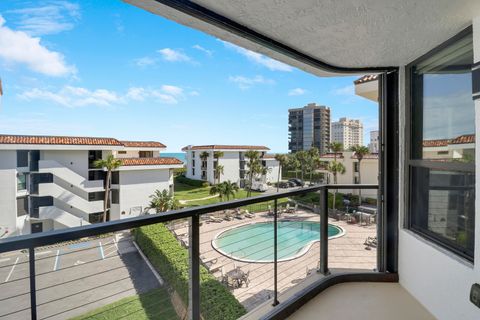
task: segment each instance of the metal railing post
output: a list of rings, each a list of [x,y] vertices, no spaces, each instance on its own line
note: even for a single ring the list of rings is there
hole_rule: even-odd
[[[277,248],[278,244],[277,233],[277,222],[278,214],[277,216],[278,202],[276,198],[274,201],[274,293],[273,306],[275,306],[279,304],[278,297],[278,268],[277,264],[278,264]]]
[[[325,187],[320,190],[320,267],[319,272],[325,275],[329,275],[328,264],[328,189],[329,188]]]
[[[29,271],[30,289],[31,320],[36,320],[37,318],[37,314],[36,293],[36,281],[35,260],[35,251],[34,247],[30,247],[29,250]]]
[[[189,299],[189,320],[200,320],[200,240],[199,233],[200,235],[199,214],[194,214],[191,218],[191,222],[189,230],[189,242],[190,272]]]

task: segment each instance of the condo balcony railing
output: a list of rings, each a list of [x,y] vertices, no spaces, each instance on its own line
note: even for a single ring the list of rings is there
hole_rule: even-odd
[[[330,268],[349,270],[367,269],[373,274],[377,268],[377,234],[381,225],[375,215],[352,210],[355,195],[349,200],[340,198],[342,189],[350,194],[362,189],[364,193],[376,194],[377,185],[318,185],[309,187],[149,215],[145,215],[97,224],[0,239],[0,258],[8,255],[9,262],[0,262],[0,277],[5,276],[0,285],[0,317],[41,319],[68,318],[90,312],[93,308],[104,307],[100,313],[120,309],[133,301],[104,305],[115,301],[112,296],[126,297],[125,286],[144,297],[135,312],[164,305],[170,298],[148,304],[149,298],[143,292],[151,286],[151,281],[142,279],[149,269],[129,266],[133,258],[125,256],[131,251],[154,240],[137,239],[144,229],[160,225],[169,234],[164,236],[175,240],[173,245],[163,238],[162,242],[188,252],[189,286],[178,287],[181,280],[158,267],[167,261],[166,251],[157,256],[153,245],[143,252],[149,259],[149,265],[170,288],[164,292],[179,292],[172,300],[182,300],[189,319],[207,318],[209,304],[222,296],[207,297],[208,288],[204,290],[206,273],[218,286],[227,288],[247,311],[256,310],[265,302],[271,308],[256,318],[275,319],[285,317],[288,313],[287,309],[312,294],[312,282],[305,281],[312,275],[331,280]],[[120,232],[135,230],[132,234],[135,241],[116,236]],[[342,210],[329,208],[335,198],[337,204],[343,201]],[[298,286],[302,288],[292,295],[285,293]],[[116,279],[111,278],[123,270],[128,270]],[[167,311],[149,310],[148,314]],[[119,318],[129,316],[118,311]],[[141,287],[133,282],[140,280]],[[212,288],[212,282],[205,286]],[[297,285],[305,282],[310,285]],[[372,211],[377,212],[373,204]]]

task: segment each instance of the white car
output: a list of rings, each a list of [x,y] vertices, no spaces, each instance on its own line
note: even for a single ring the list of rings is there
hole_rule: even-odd
[[[263,192],[264,192],[268,190],[268,185],[266,183],[260,182],[253,182],[252,185],[252,190]]]

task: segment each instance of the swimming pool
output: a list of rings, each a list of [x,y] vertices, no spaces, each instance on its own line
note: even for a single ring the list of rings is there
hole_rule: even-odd
[[[273,262],[274,255],[273,250],[274,246],[273,233],[273,222],[259,222],[240,226],[225,230],[216,236],[212,241],[212,246],[219,252],[224,255],[236,260],[248,262]],[[279,221],[277,230],[278,238],[277,249],[278,261],[284,261],[297,258],[305,254],[313,243],[320,240],[320,223],[309,221]],[[339,237],[344,235],[345,231],[340,227],[330,224],[328,226],[328,235],[330,239]]]

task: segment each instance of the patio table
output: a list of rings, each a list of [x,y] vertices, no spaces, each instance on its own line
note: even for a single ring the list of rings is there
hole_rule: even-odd
[[[245,276],[245,272],[239,268],[237,266],[237,268],[230,271],[226,273],[227,278],[232,280],[233,284],[233,287],[240,287],[242,284]]]

